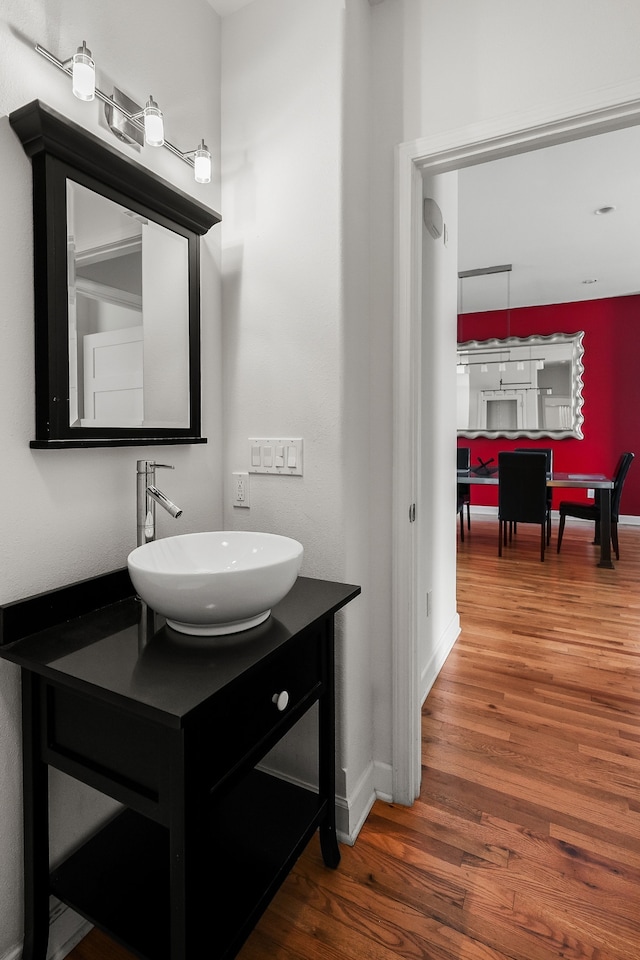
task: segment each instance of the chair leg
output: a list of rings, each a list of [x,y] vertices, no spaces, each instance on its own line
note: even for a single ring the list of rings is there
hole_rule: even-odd
[[[498,539],[499,541],[498,545],[499,549],[498,550],[498,557],[502,557],[503,530],[503,521],[499,519],[499,535]]]
[[[611,523],[611,538],[617,560],[619,560],[618,528],[617,522],[612,520]]]
[[[467,502],[467,525],[469,532],[471,528],[470,513],[470,504],[471,503]]]
[[[561,552],[560,551],[563,534],[566,519],[565,515],[561,513],[560,517],[560,521],[558,531],[557,549],[557,553]]]
[[[599,546],[601,542],[600,520],[595,521],[594,535],[594,539],[593,544]]]
[[[545,549],[546,535],[546,524],[544,521],[541,525],[541,562],[544,562]]]
[[[463,544],[464,542],[464,509],[461,509],[459,514],[460,520],[460,539]]]

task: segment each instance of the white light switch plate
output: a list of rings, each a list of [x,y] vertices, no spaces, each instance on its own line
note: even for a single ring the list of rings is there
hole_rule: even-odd
[[[303,476],[303,442],[302,438],[277,437],[275,438],[248,438],[249,449],[248,453],[249,473],[258,474]]]

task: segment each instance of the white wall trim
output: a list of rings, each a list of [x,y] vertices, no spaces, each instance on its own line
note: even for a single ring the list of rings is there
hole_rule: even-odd
[[[360,778],[354,790],[350,792],[349,798],[337,798],[336,805],[336,814],[337,832],[339,840],[349,845],[353,845],[377,797],[376,784],[376,765],[372,762],[367,767]]]
[[[63,960],[84,937],[89,933],[93,925],[88,921],[64,904],[57,902],[57,908],[52,906],[47,960]],[[50,902],[56,903],[53,897]]]
[[[471,505],[471,516],[478,515],[490,516],[497,517],[497,507],[486,505]],[[628,515],[619,515],[619,525],[640,526],[640,516]],[[552,509],[552,519],[559,520],[559,512]],[[567,522],[570,524],[573,518],[568,518]],[[586,521],[575,520],[578,523]]]
[[[50,921],[47,960],[63,960],[92,929],[92,924],[63,904],[51,896],[50,901]],[[19,960],[23,953],[23,943],[21,942],[0,957],[0,960]]]
[[[640,78],[627,83],[612,85],[584,93],[580,97],[516,116],[503,116],[399,145],[396,152],[395,189],[393,408],[393,522],[392,635],[392,743],[393,799],[410,805],[418,794],[421,774],[419,748],[420,699],[416,674],[417,636],[415,609],[416,577],[415,546],[407,516],[418,486],[416,454],[418,440],[415,412],[422,374],[416,350],[412,350],[420,320],[421,284],[421,236],[419,217],[422,205],[422,173],[435,175],[476,163],[640,123]],[[430,416],[438,416],[437,408]]]
[[[456,612],[445,631],[440,638],[431,656],[422,673],[421,680],[421,692],[420,705],[422,706],[436,679],[455,643],[461,631],[459,614]]]
[[[392,795],[397,802],[410,805],[418,795],[420,782],[420,716],[406,709],[407,687],[411,686],[408,702],[415,704],[419,696],[416,590],[417,550],[414,523],[410,522],[410,508],[417,496],[418,406],[416,367],[420,328],[406,320],[420,315],[421,295],[421,267],[417,259],[420,255],[422,230],[421,208],[422,175],[401,145],[396,158],[396,206],[395,249],[396,261],[403,269],[396,267],[394,281],[394,360],[393,445],[392,505],[393,546],[392,553]]]
[[[0,959],[1,960],[19,960],[22,956],[22,943],[21,943],[11,948],[8,952],[4,953]]]

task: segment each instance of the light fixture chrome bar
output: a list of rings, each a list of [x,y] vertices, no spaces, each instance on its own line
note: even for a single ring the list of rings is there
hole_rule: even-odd
[[[128,121],[133,124],[139,129],[144,130],[144,125],[142,121],[117,103],[114,99],[106,94],[96,86],[95,91],[95,97],[104,103],[111,106],[123,114]],[[54,55],[40,44],[35,44],[35,50],[53,65],[71,77],[71,60],[65,61],[61,61]],[[194,168],[193,151],[182,151],[169,141],[165,139],[163,146],[167,148],[171,153],[191,167]]]
[[[508,358],[501,360],[492,360],[488,359],[475,361],[468,361],[461,357],[461,361],[458,365],[470,366],[475,365],[493,365],[501,363],[527,363],[544,361],[546,357],[516,358]]]
[[[461,271],[457,274],[459,279],[501,273],[512,272],[512,264],[503,264],[505,265],[500,265]]]

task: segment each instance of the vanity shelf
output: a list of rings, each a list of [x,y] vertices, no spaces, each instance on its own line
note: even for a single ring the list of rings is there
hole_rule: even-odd
[[[334,614],[360,592],[360,587],[301,577],[265,623],[234,637],[205,640],[178,635],[133,597],[113,598],[117,591],[132,592],[120,572],[107,581],[111,603],[59,624],[65,597],[33,598],[0,610],[5,632],[0,654],[22,667],[25,842],[25,960],[45,960],[48,936],[48,906],[51,893],[146,960],[200,960],[204,950],[214,960],[233,958],[317,829],[326,866],[336,868],[340,860],[335,823]],[[124,809],[50,872],[48,828],[48,766],[55,767],[121,802]],[[272,775],[260,761],[313,707],[317,712],[318,746],[317,789],[305,788]],[[21,618],[32,629],[36,621],[40,629],[20,637]],[[87,591],[100,594],[95,581],[87,581]],[[83,585],[68,593],[77,601]]]
[[[215,932],[211,930],[210,956],[233,958],[321,822],[326,811],[326,803],[313,793],[256,770],[216,807],[203,831],[211,868],[203,894],[215,916]],[[157,960],[170,960],[169,897],[169,838],[167,829],[127,809],[50,875],[51,893],[139,955]],[[223,823],[224,831],[216,830]]]

